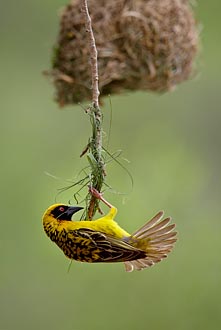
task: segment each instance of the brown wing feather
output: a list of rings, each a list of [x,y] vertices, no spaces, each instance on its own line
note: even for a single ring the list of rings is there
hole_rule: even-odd
[[[116,262],[129,261],[142,258],[146,256],[145,252],[137,248],[132,246],[126,242],[107,235],[103,233],[91,230],[92,229],[83,228],[85,229],[75,230],[72,235],[76,235],[85,239],[90,240],[89,246],[93,246],[95,249],[99,250],[99,259],[93,261],[95,262]]]
[[[146,251],[146,256],[138,260],[125,262],[126,271],[130,272],[134,269],[139,270],[149,267],[159,262],[166,257],[171,251],[177,239],[176,237],[177,233],[174,229],[176,224],[169,224],[171,221],[171,216],[163,220],[164,211],[160,211],[148,222],[134,233],[132,236],[132,241],[135,237],[134,245]]]

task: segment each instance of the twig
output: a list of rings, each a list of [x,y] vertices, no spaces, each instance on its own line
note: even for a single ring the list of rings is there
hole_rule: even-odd
[[[89,48],[91,64],[92,88],[92,104],[89,108],[88,114],[90,115],[92,127],[92,136],[89,142],[88,147],[88,159],[91,166],[91,185],[95,188],[100,192],[104,181],[105,172],[104,169],[104,162],[102,156],[102,114],[101,110],[99,106],[99,96],[100,94],[98,85],[99,79],[98,71],[97,50],[94,36],[92,26],[90,14],[89,15],[87,0],[82,0],[82,10],[84,14],[85,18],[85,23],[86,31],[88,34]],[[98,200],[94,196],[90,196],[90,200],[89,205],[87,211],[87,218],[91,220],[95,213],[98,208]]]
[[[86,31],[88,34],[90,53],[92,77],[92,95],[93,105],[95,108],[99,108],[99,96],[100,94],[98,84],[99,80],[98,71],[97,54],[97,50],[94,36],[91,21],[90,15],[88,9],[87,0],[82,0],[82,10],[84,14],[85,18],[85,23]]]

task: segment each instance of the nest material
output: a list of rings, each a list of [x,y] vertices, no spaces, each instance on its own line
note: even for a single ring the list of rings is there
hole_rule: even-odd
[[[194,58],[197,52],[198,34],[194,17],[188,0],[88,0],[89,9],[98,52],[99,84],[101,95],[118,94],[126,90],[148,90],[160,92],[168,91],[177,84],[187,79],[191,74]],[[61,105],[71,104],[91,99],[91,77],[90,56],[84,18],[81,8],[82,0],[73,0],[63,11],[60,23],[60,30],[53,61],[53,68],[49,73],[53,78],[56,89],[56,100]]]

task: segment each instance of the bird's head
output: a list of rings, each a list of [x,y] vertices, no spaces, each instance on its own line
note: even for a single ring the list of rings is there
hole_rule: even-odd
[[[72,215],[82,209],[83,209],[83,207],[75,206],[71,206],[63,204],[54,204],[47,209],[43,217],[43,218],[48,217],[52,217],[58,220],[64,220],[71,221]]]

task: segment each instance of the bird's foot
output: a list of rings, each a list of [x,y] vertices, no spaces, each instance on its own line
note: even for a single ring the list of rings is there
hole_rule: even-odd
[[[91,195],[100,200],[110,208],[114,207],[107,201],[103,198],[102,193],[98,192],[94,187],[90,186],[88,187],[89,189],[89,193],[90,191]]]
[[[102,193],[98,192],[98,190],[93,187],[89,185],[88,187],[89,191],[91,194],[93,196],[100,200],[102,200]]]

